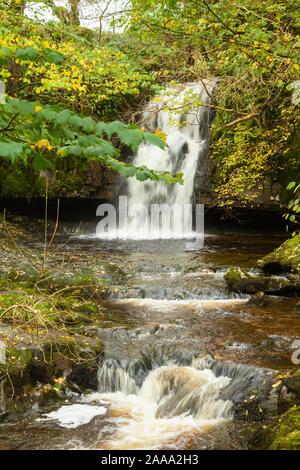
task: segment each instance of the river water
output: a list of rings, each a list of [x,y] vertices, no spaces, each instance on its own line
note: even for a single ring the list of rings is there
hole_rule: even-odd
[[[117,264],[127,270],[127,278],[113,280],[116,290],[105,302],[105,309],[93,327],[104,343],[105,355],[99,365],[98,390],[84,396],[71,395],[66,402],[42,408],[34,407],[30,412],[0,424],[0,447],[22,449],[239,449],[248,447],[238,432],[248,415],[247,404],[259,397],[258,405],[267,414],[266,400],[271,387],[269,383],[276,370],[291,368],[291,344],[298,334],[299,318],[295,310],[296,298],[269,299],[262,307],[247,304],[249,296],[229,293],[222,276],[230,266],[240,266],[254,273],[256,260],[279,244],[282,236],[252,233],[214,233],[206,235],[204,247],[196,251],[187,251],[184,240],[112,241],[96,239],[87,235],[73,237],[61,248],[57,247],[56,258],[70,264],[74,270],[87,266],[96,268],[108,262]],[[37,247],[38,243],[33,240],[30,244]]]

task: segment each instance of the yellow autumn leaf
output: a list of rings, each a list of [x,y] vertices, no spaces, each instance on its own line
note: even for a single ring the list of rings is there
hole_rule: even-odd
[[[281,383],[281,381],[279,381],[275,383],[271,386],[274,388],[278,387]]]
[[[58,384],[62,384],[65,380],[65,378],[63,377],[61,377],[57,379],[54,379],[54,382]]]
[[[167,136],[168,135],[164,133],[161,129],[157,128],[154,134],[155,135],[161,139],[161,140],[166,141]]]
[[[35,146],[35,148],[40,148],[38,149],[47,148],[49,150],[51,150],[53,148],[50,144],[49,140],[47,139],[42,139],[40,140],[39,140]]]

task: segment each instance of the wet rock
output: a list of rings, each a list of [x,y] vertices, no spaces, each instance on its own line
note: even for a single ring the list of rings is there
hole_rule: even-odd
[[[300,369],[294,373],[292,375],[288,376],[282,380],[281,386],[279,391],[278,404],[278,412],[283,413],[293,406],[300,406]]]
[[[258,345],[254,346],[254,349],[259,349],[272,350],[272,347],[273,349],[275,343],[274,342],[272,339],[263,339]]]
[[[68,377],[68,383],[72,391],[73,390],[83,393],[89,390],[97,390],[97,377],[98,365],[95,361],[95,363],[90,365],[86,364],[82,365],[74,365],[71,373]]]
[[[278,274],[286,272],[292,272],[300,274],[300,234],[298,234],[281,245],[271,253],[266,256],[258,261],[257,264],[265,273]]]
[[[268,303],[273,302],[280,302],[284,300],[285,298],[284,296],[268,295],[263,292],[258,292],[252,296],[251,297],[247,303],[247,305],[259,306],[263,306]]]
[[[274,374],[272,370],[257,368],[253,366],[248,366],[240,364],[227,364],[220,361],[216,361],[211,368],[217,376],[224,375],[231,378],[230,384],[221,391],[220,396],[223,399],[230,399],[233,403],[234,419],[241,421],[255,420],[260,421],[266,419],[266,417],[276,415],[276,409],[274,409],[274,400],[271,396],[272,389],[271,384],[271,379]]]
[[[120,282],[126,280],[128,276],[124,270],[115,264],[111,262],[105,265],[105,273],[108,278],[112,281],[116,281]]]
[[[263,306],[265,303],[265,297],[266,297],[264,292],[258,292],[252,296],[247,303],[249,305],[259,306]]]
[[[263,292],[268,294],[283,295],[294,295],[300,292],[300,280],[297,275],[291,280],[268,276],[255,276],[251,275],[245,270],[238,268],[230,268],[223,277],[226,282],[229,290],[246,293],[252,293]]]
[[[261,426],[257,426],[252,429],[252,433],[249,439],[249,448],[256,449],[285,450],[300,450],[300,370],[293,372],[288,372],[284,378],[278,378],[278,382],[274,382],[270,395],[273,399],[273,405],[276,417],[273,417],[269,424]]]

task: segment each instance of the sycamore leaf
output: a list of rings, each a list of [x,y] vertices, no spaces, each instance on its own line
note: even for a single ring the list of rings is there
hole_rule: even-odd
[[[135,174],[136,178],[140,181],[142,182],[148,179],[154,180],[158,180],[160,178],[153,172],[155,171],[145,168],[138,168]]]
[[[132,165],[124,165],[119,169],[119,173],[127,178],[129,177],[133,177],[135,175],[136,169],[137,168]]]
[[[15,57],[22,60],[29,60],[34,61],[38,56],[38,54],[36,50],[32,47],[29,47],[24,49],[18,48],[15,53]]]
[[[127,128],[123,129],[118,132],[118,136],[121,142],[129,147],[134,151],[136,151],[143,139],[143,132],[142,134],[139,130],[131,129],[125,129]]]
[[[157,146],[162,149],[163,149],[168,145],[163,140],[154,134],[153,134],[149,132],[145,132],[144,135],[144,139],[151,143],[152,144]]]
[[[62,63],[64,59],[64,56],[60,53],[56,51],[53,51],[47,48],[43,48],[43,51],[48,61],[53,63],[58,64]]]
[[[111,121],[106,127],[105,132],[109,139],[114,134],[118,134],[119,136],[119,132],[122,132],[125,128],[126,130],[126,125],[122,123],[119,121]]]
[[[72,155],[79,156],[82,154],[83,150],[84,150],[82,146],[76,145],[69,145],[71,146],[66,146],[61,148],[59,152],[62,156]]]
[[[24,144],[13,142],[0,142],[0,156],[6,158],[10,159],[13,163],[17,157],[21,156],[21,155],[25,149],[26,148]]]
[[[7,47],[4,47],[0,49],[0,57],[2,58],[7,57],[12,55],[13,53],[11,49]]]
[[[75,115],[71,116],[69,121],[72,127],[76,129],[77,131],[82,125],[82,117],[81,119],[78,115]]]
[[[95,131],[96,133],[99,137],[103,137],[102,136],[107,126],[107,124],[103,122],[98,122],[95,127]]]
[[[39,154],[34,157],[33,164],[34,169],[38,171],[45,171],[48,169],[53,169],[53,167],[54,167],[52,163],[44,157],[41,155]]]
[[[95,123],[93,119],[89,117],[82,119],[82,127],[84,131],[88,132],[92,132],[94,129],[94,127]]]
[[[70,118],[70,111],[68,110],[64,110],[57,114],[56,121],[55,123],[59,125],[65,125],[67,123]]]

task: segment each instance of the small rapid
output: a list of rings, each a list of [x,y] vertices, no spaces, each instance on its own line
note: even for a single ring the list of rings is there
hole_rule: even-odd
[[[111,420],[117,426],[117,430],[112,437],[102,442],[103,448],[112,449],[155,449],[167,446],[169,448],[178,445],[178,439],[183,443],[189,435],[209,430],[214,426],[232,419],[230,400],[218,399],[219,391],[229,383],[230,379],[226,377],[216,377],[211,370],[198,370],[192,367],[184,366],[168,365],[156,369],[150,372],[141,387],[137,387],[134,381],[124,369],[115,369],[113,380],[109,368],[103,367],[98,375],[100,392],[99,399],[108,401],[110,405]],[[113,383],[113,389],[118,386],[121,390],[113,393],[106,391]]]
[[[182,448],[186,448],[190,439],[230,422],[234,418],[238,406],[253,389],[258,388],[261,397],[268,394],[268,386],[264,386],[265,379],[271,371],[257,369],[253,367],[222,363],[205,356],[200,357],[190,352],[171,348],[168,352],[162,350],[144,354],[134,359],[106,359],[100,366],[98,372],[98,394],[93,395],[96,402],[108,402],[110,417],[109,421],[116,431],[108,438],[101,440],[102,449],[167,449],[177,448],[179,440]]]

